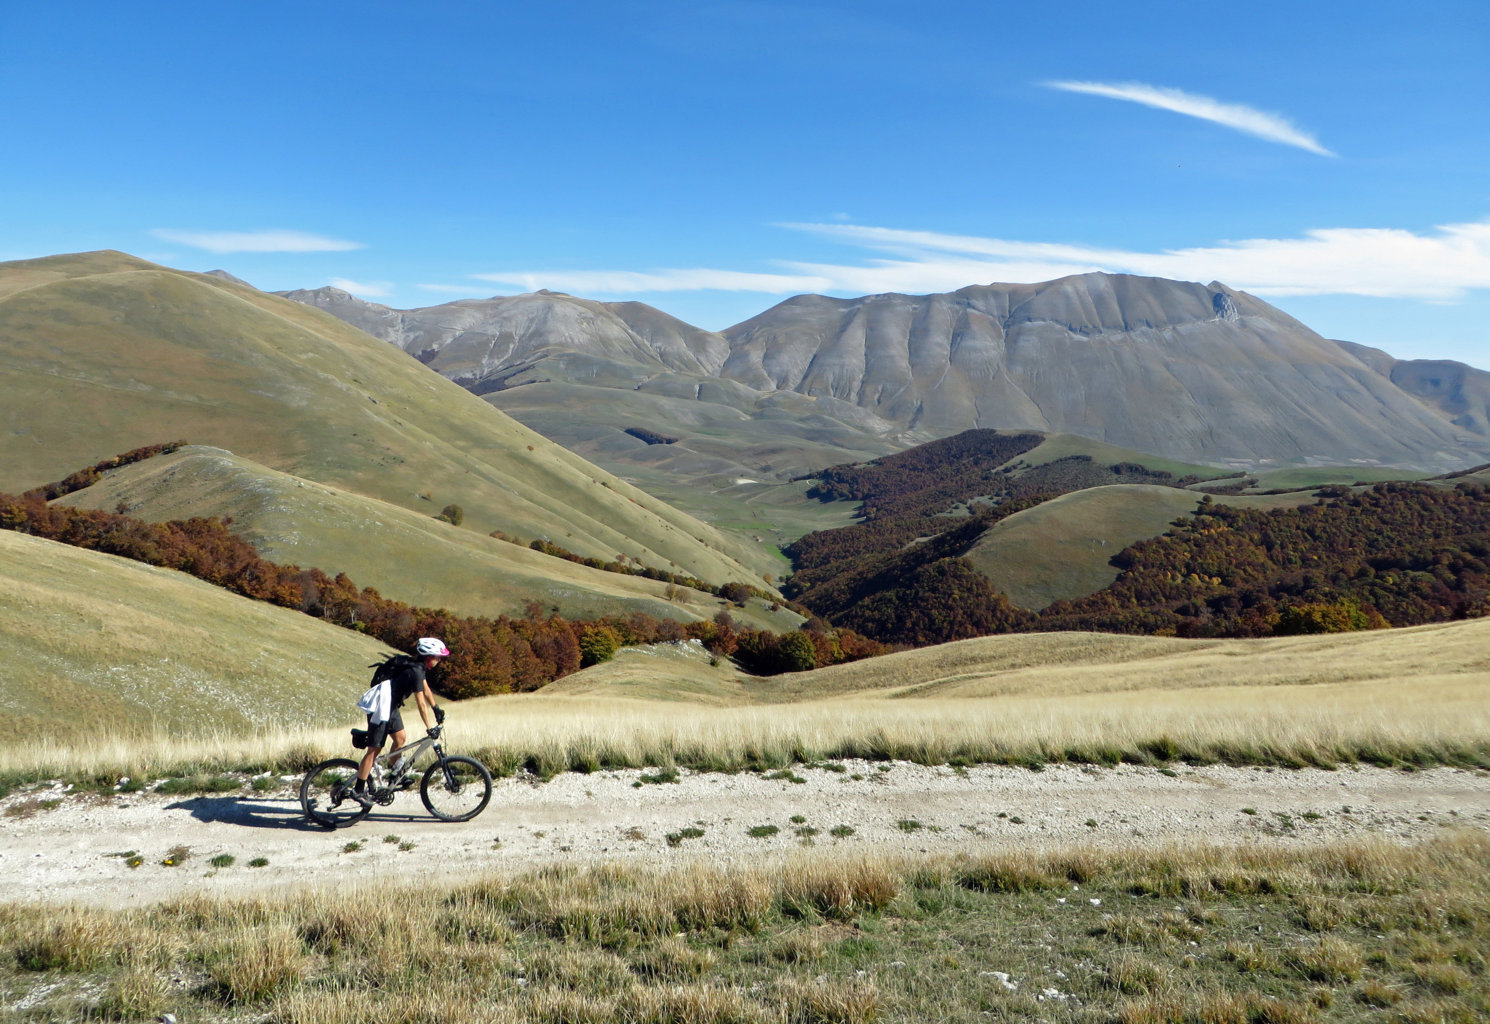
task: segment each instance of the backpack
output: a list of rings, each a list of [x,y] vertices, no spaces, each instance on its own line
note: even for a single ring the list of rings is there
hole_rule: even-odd
[[[367,667],[374,669],[370,685],[375,686],[391,678],[400,670],[410,665],[418,663],[420,659],[410,655],[397,652],[381,662],[373,663]]]
[[[370,686],[363,694],[357,703],[357,707],[365,713],[375,717],[375,721],[387,721],[391,713],[391,687],[389,681],[398,671],[412,663],[416,663],[418,659],[405,654],[394,654],[382,662],[370,665],[374,672]]]

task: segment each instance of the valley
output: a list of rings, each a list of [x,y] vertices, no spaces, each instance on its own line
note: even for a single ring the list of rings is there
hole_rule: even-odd
[[[390,1003],[359,971],[456,964],[445,1003],[409,1020],[738,1020],[928,1019],[935,1005],[1030,1020],[1316,1019],[1324,976],[1357,1008],[1398,990],[1414,1012],[1475,1006],[1490,826],[1487,452],[1477,372],[1331,342],[1227,287],[1098,275],[929,296],[799,297],[725,332],[704,332],[647,307],[542,293],[397,312],[326,290],[270,296],[226,275],[184,273],[112,252],[0,264],[5,443],[0,452],[0,653],[20,669],[0,679],[0,699],[21,735],[0,751],[0,1015],[349,1022],[389,1016]],[[310,830],[294,789],[309,764],[345,753],[366,671],[397,638],[436,631],[451,639],[449,743],[497,775],[493,805],[466,825],[436,824],[409,793],[347,831]],[[1451,923],[1423,937],[1420,890],[1441,893]],[[1184,1006],[1169,975],[1189,948]],[[417,863],[417,887],[385,879]],[[366,908],[398,904],[398,928]]]

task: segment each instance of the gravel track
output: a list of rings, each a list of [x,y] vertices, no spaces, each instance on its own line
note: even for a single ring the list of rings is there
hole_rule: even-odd
[[[801,767],[780,775],[682,773],[677,782],[643,783],[640,770],[563,775],[547,782],[499,778],[489,809],[468,824],[440,823],[429,816],[413,791],[355,825],[332,832],[305,823],[290,779],[265,794],[183,797],[142,794],[72,795],[41,788],[0,800],[0,901],[73,902],[111,906],[143,905],[191,893],[245,895],[401,877],[422,878],[516,871],[553,863],[759,863],[763,857],[788,856],[805,847],[846,854],[969,854],[1036,847],[1141,845],[1201,841],[1229,844],[1300,844],[1376,836],[1411,842],[1453,826],[1490,830],[1490,772],[1446,768],[1409,772],[1371,768],[1334,771],[1270,769],[1052,766],[1043,771],[990,766],[965,769],[844,761],[843,772]],[[177,846],[190,849],[185,861],[170,867],[162,863]],[[208,862],[221,853],[234,857],[232,866],[213,869]],[[752,838],[747,829],[774,824],[776,834]],[[702,836],[667,841],[687,828],[702,830]],[[144,859],[131,869],[124,854]]]

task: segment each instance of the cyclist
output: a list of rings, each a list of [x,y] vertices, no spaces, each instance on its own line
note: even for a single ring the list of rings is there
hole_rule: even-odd
[[[425,637],[417,641],[414,658],[404,662],[383,685],[384,691],[373,710],[368,712],[369,743],[359,767],[352,797],[364,807],[370,807],[373,801],[366,788],[375,758],[379,755],[386,740],[393,738],[393,753],[404,747],[407,737],[400,710],[406,699],[412,694],[424,725],[431,734],[438,735],[438,721],[444,715],[434,704],[435,699],[425,676],[451,653],[439,638]]]

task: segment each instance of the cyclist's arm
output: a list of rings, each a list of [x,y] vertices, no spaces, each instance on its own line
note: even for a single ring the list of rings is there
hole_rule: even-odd
[[[420,689],[415,692],[416,705],[427,732],[434,727],[432,712],[435,698],[426,681]]]

